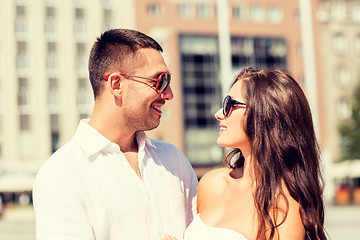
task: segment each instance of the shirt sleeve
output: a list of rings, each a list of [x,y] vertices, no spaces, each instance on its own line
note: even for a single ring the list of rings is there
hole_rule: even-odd
[[[186,209],[186,220],[187,218],[186,226],[188,226],[190,224],[197,213],[196,203],[197,199],[197,191],[198,181],[195,173],[193,169],[191,167],[193,174],[190,174],[189,180],[190,180],[188,184],[189,186],[186,190],[185,192],[187,196],[186,197],[185,207]]]
[[[48,163],[41,168],[36,177],[33,190],[33,202],[36,219],[36,240],[51,239],[69,239],[73,240],[80,239],[94,239],[92,228],[89,222],[85,208],[85,207],[80,198],[79,193],[74,186],[74,184],[58,169],[57,169],[55,164]]]
[[[197,197],[197,192],[198,180],[194,170],[192,166],[186,156],[179,150],[180,157],[182,161],[180,161],[182,164],[182,174],[184,185],[184,191],[186,218],[186,226],[188,226],[191,222],[197,213],[196,203]]]

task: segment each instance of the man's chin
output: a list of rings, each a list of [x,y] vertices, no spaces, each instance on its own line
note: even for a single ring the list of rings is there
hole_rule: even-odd
[[[155,129],[159,126],[160,122],[159,120],[157,123],[149,124],[148,125],[144,131],[150,131]]]

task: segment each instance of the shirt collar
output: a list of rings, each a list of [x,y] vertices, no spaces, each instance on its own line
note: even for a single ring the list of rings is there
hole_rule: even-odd
[[[78,141],[85,153],[88,158],[98,152],[104,149],[109,145],[111,145],[111,141],[106,138],[102,135],[95,129],[88,124],[89,120],[90,119],[84,119],[82,120],[81,120],[77,129],[75,135],[76,140]]]
[[[112,142],[106,138],[95,129],[88,124],[89,119],[84,119],[80,121],[80,122],[75,134],[75,137],[81,146],[85,153],[88,158],[102,151],[108,152],[121,151],[120,147],[115,143]],[[147,144],[152,147],[156,147],[152,144],[151,140],[146,135],[144,131],[138,131],[135,136],[137,140],[140,152]]]
[[[151,139],[147,137],[146,133],[143,131],[141,131],[137,132],[135,136],[140,150],[141,146],[146,145],[146,144],[152,147],[155,147],[152,143]]]

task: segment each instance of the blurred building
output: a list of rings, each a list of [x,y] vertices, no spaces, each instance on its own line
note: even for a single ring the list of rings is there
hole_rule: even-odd
[[[223,92],[227,92],[236,73],[247,66],[260,67],[277,67],[289,70],[297,80],[302,81],[304,76],[298,1],[266,0],[248,1],[230,0],[226,1],[206,0],[189,1],[183,0],[136,0],[136,25],[138,29],[147,33],[159,40],[165,48],[165,56],[173,75],[174,100],[167,104],[167,119],[163,120],[160,128],[154,133],[155,137],[176,143],[186,154],[194,166],[202,166],[220,164],[223,158],[223,150],[216,144],[219,128],[218,122],[214,119],[214,114],[220,107],[223,97]],[[223,3],[228,11],[227,14],[229,30],[229,61],[231,65],[226,76],[229,79],[223,79],[225,73],[221,74],[220,63],[221,53],[227,46],[222,46],[220,42],[223,32],[223,26],[219,27],[219,21],[218,17],[222,17],[218,11]]]
[[[360,1],[356,0],[316,0],[318,32],[317,39],[318,40],[319,68],[323,82],[321,87],[326,94],[324,101],[324,119],[327,119],[323,123],[326,130],[323,137],[323,144],[327,149],[331,149],[332,157],[334,161],[342,161],[340,152],[341,140],[338,129],[339,124],[343,121],[351,118],[351,105],[353,90],[360,82]]]
[[[87,63],[90,48],[98,35],[106,29],[121,27],[135,28],[152,36],[165,48],[164,56],[173,74],[172,86],[175,94],[175,99],[167,104],[160,127],[148,134],[156,138],[171,142],[184,151],[194,165],[212,165],[221,163],[224,150],[215,144],[219,127],[213,115],[220,107],[223,97],[236,73],[241,69],[248,66],[263,67],[276,67],[288,69],[300,82],[303,78],[303,63],[298,1],[266,0],[248,1],[231,0],[227,1],[203,0],[194,1],[178,0],[120,0],[7,0],[1,2],[0,15],[2,33],[0,33],[0,89],[1,93],[0,110],[0,162],[42,162],[55,150],[72,137],[80,118],[88,117],[92,110],[93,100],[88,78]],[[226,2],[229,33],[228,46],[219,44],[222,28],[218,28],[219,19],[218,2]],[[231,65],[228,71],[220,75],[222,46],[229,47],[228,59]]]
[[[73,135],[80,118],[88,117],[92,109],[93,101],[92,93],[88,78],[87,64],[90,49],[93,43],[102,31],[114,27],[135,28],[134,2],[130,0],[113,1],[103,0],[2,0],[0,4],[0,22],[1,26],[0,43],[0,170],[4,163],[18,162],[25,165],[29,162],[34,163],[43,163],[49,155]],[[118,14],[121,9],[127,10]]]
[[[164,47],[164,56],[173,74],[172,87],[176,98],[165,105],[164,114],[159,128],[149,132],[149,136],[173,143],[184,151],[195,167],[220,165],[223,158],[223,150],[216,143],[219,127],[213,115],[220,108],[223,97],[235,75],[244,67],[274,67],[286,69],[305,87],[304,62],[302,36],[299,1],[267,0],[61,0],[2,0],[0,4],[0,118],[0,169],[9,162],[40,166],[50,154],[72,137],[80,119],[90,116],[93,104],[93,97],[88,78],[87,65],[90,48],[102,31],[112,28],[135,28],[155,38]],[[338,160],[340,140],[336,125],[342,119],[350,117],[350,93],[359,76],[359,67],[354,63],[359,62],[360,46],[359,18],[360,14],[359,1],[311,0],[315,46],[315,55],[317,96],[313,103],[318,106],[319,135],[322,147],[328,150],[331,159]],[[221,64],[225,61],[230,62],[226,72]]]
[[[360,203],[360,160],[348,161],[343,161],[341,154],[341,145],[345,142],[339,133],[338,127],[343,122],[352,118],[352,102],[355,87],[359,86],[360,82],[360,0],[316,0],[316,6],[317,32],[319,69],[322,81],[321,88],[324,93],[323,100],[323,114],[325,121],[322,122],[324,129],[322,143],[323,151],[329,152],[329,158],[328,165],[333,166],[329,169],[334,184],[335,202],[339,204]]]

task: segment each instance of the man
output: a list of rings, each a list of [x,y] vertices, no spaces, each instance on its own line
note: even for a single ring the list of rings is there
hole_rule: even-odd
[[[159,124],[164,103],[174,97],[170,85],[170,73],[161,54],[162,48],[155,40],[138,31],[123,29],[113,29],[102,34],[92,48],[89,61],[89,75],[95,98],[95,104],[90,121],[82,120],[73,138],[49,158],[37,175],[33,191],[33,197],[36,220],[37,239],[160,239],[164,233],[170,233],[182,240],[184,230],[191,221],[195,212],[195,202],[197,186],[197,179],[191,166],[186,158],[177,148],[170,144],[147,138],[144,131],[156,128]]]

